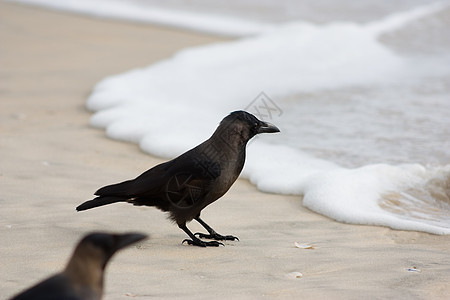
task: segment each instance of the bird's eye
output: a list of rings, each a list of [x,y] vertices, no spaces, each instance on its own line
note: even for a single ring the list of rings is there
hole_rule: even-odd
[[[255,129],[257,126],[258,128],[258,123],[256,121],[254,124]]]

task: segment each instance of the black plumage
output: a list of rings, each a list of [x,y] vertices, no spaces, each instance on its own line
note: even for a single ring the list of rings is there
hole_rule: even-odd
[[[99,233],[92,233],[85,236],[79,243],[75,249],[71,258],[63,271],[37,284],[15,296],[10,300],[97,300],[102,298],[103,290],[104,270],[109,260],[115,252],[121,249],[146,238],[148,236],[137,233],[117,234]]]
[[[200,211],[226,193],[241,173],[245,160],[247,142],[257,134],[279,132],[278,128],[270,123],[259,120],[250,113],[243,111],[235,111],[223,119],[218,127],[210,138],[204,142],[174,159],[156,166],[150,169],[134,179],[100,188],[96,193],[97,197],[80,205],[76,209],[80,211],[117,202],[127,202],[136,205],[154,206],[163,211],[169,212],[170,217],[191,239],[183,240],[189,244],[199,246],[217,246],[222,245],[218,240],[238,240],[233,236],[223,236],[217,233],[200,218]],[[186,226],[186,222],[196,219],[208,232],[208,234],[192,233]],[[216,240],[207,242],[201,240],[196,236]]]

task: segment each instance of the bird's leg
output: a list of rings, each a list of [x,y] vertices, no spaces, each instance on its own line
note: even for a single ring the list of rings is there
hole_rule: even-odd
[[[219,234],[200,218],[200,216],[198,216],[194,219],[197,221],[207,230],[209,234],[197,233],[195,233],[195,236],[197,236],[200,238],[204,238],[218,240],[230,240],[234,241],[235,240],[239,241],[239,238],[231,235],[228,235],[224,236]]]
[[[182,243],[186,242],[190,245],[198,246],[203,247],[217,247],[221,245],[224,246],[223,243],[222,243],[215,241],[206,242],[201,240],[194,235],[187,227],[185,223],[181,224],[178,224],[179,228],[183,230],[191,239],[186,239],[182,241]]]

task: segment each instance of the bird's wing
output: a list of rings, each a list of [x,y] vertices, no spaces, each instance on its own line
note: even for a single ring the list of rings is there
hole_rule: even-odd
[[[112,196],[123,197],[128,198],[137,196],[143,194],[149,193],[154,190],[159,188],[164,182],[165,175],[173,162],[173,160],[158,165],[148,170],[139,176],[135,179],[126,181],[119,183],[105,186],[96,191],[94,195],[101,196]]]
[[[134,195],[141,195],[150,193],[155,189],[165,188],[172,183],[180,180],[187,184],[206,185],[213,181],[220,176],[221,171],[219,163],[211,160],[200,153],[190,151],[173,160],[159,165],[145,172],[134,180],[130,192]]]
[[[188,153],[187,154],[178,158],[168,170],[163,191],[164,191],[166,199],[172,204],[180,208],[187,208],[192,206],[203,198],[210,191],[213,183],[221,174],[221,167],[219,162],[210,159],[201,153]]]

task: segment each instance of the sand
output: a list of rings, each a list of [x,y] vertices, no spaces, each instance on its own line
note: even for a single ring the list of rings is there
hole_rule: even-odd
[[[450,237],[414,232],[397,231],[381,227],[348,225],[336,222],[301,207],[301,197],[263,194],[245,180],[239,180],[223,198],[203,211],[202,217],[222,234],[233,234],[240,238],[240,242],[226,242],[224,247],[204,249],[180,244],[186,235],[169,221],[163,213],[153,208],[117,204],[79,213],[74,210],[78,204],[91,198],[96,189],[104,185],[132,178],[163,160],[142,153],[136,145],[109,140],[103,131],[89,126],[90,113],[83,106],[94,84],[106,76],[147,65],[170,56],[181,48],[221,41],[217,37],[148,25],[95,19],[0,2],[0,298],[4,299],[63,268],[74,246],[83,235],[92,231],[140,231],[151,235],[151,239],[117,254],[107,269],[104,299],[124,299],[195,298],[228,297],[240,299],[281,298],[317,298],[346,299],[377,298],[407,298],[440,299],[450,294]],[[298,249],[293,242],[314,244],[316,249]],[[188,225],[194,232],[202,228],[193,222]],[[291,272],[300,272],[303,276],[298,278]]]

